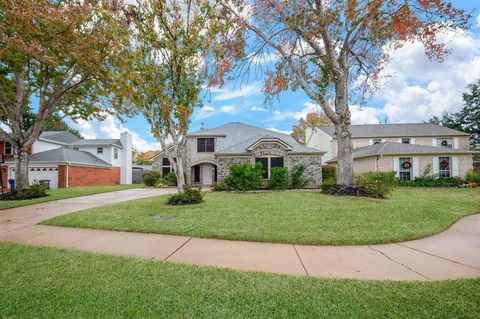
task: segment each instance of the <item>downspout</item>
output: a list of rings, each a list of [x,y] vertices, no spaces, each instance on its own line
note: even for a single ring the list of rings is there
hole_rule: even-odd
[[[69,162],[67,162],[66,165],[66,177],[65,188],[68,189],[69,187]]]

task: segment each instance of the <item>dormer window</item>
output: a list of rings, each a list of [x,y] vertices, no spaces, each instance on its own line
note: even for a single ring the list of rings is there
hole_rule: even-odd
[[[13,148],[10,142],[5,142],[4,147],[4,154],[7,155],[12,155],[13,153]]]
[[[373,145],[378,144],[382,142],[382,139],[380,138],[374,138],[372,141],[372,143]]]
[[[214,142],[214,138],[198,138],[197,141],[197,152],[201,153],[208,152],[215,152]]]

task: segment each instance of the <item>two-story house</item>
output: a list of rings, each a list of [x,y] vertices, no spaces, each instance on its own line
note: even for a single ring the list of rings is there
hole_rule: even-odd
[[[34,143],[29,151],[29,180],[30,184],[45,180],[51,188],[63,188],[98,185],[132,184],[132,139],[129,133],[122,133],[119,139],[81,139],[66,131],[45,131]],[[0,148],[4,153],[5,162],[2,166],[2,170],[4,185],[8,186],[6,180],[15,178],[15,166],[14,161],[15,151],[8,142],[0,141]]]
[[[438,125],[426,123],[412,123],[408,124],[393,124],[351,125],[354,163],[354,172],[377,171],[396,171],[398,177],[402,180],[410,180],[425,174],[436,174],[446,177],[463,177],[473,166],[473,152],[468,149],[468,134]],[[337,143],[334,126],[320,126],[313,128],[307,128],[306,133],[306,145],[324,151],[323,163],[336,165]]]
[[[324,152],[299,144],[289,135],[240,123],[234,122],[210,129],[202,127],[199,131],[188,134],[184,152],[187,183],[209,186],[216,182],[223,182],[228,175],[230,165],[234,163],[252,163],[261,162],[264,168],[264,179],[268,181],[270,174],[270,169],[274,167],[286,167],[291,171],[296,165],[304,164],[306,168],[305,175],[311,179],[310,187],[315,187],[321,183],[321,157]],[[170,162],[162,151],[153,158],[153,167],[164,175],[168,174],[171,170]]]

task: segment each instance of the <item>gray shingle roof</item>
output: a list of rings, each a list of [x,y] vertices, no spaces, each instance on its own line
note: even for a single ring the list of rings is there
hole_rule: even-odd
[[[356,149],[353,151],[353,155],[354,159],[380,155],[410,155],[441,154],[439,155],[448,154],[471,154],[475,153],[474,151],[455,149],[414,144],[407,144],[391,142],[383,142],[380,143]],[[336,162],[337,158],[333,158],[326,162]]]
[[[29,163],[70,163],[87,165],[102,166],[112,166],[106,162],[92,154],[88,152],[69,149],[70,148],[61,147],[56,149],[35,153],[29,156]]]
[[[80,139],[77,141],[69,144],[69,145],[74,146],[86,146],[105,145],[114,145],[118,147],[123,147],[122,143],[121,143],[120,139]]]
[[[432,137],[439,136],[443,137],[446,136],[465,136],[469,134],[438,125],[427,123],[411,123],[407,124],[375,124],[355,125],[351,125],[352,138],[364,138],[387,137],[409,137],[432,136]],[[334,126],[319,126],[318,128],[329,135],[335,138],[335,130]]]
[[[259,140],[264,138],[267,139],[278,139],[291,146],[291,151],[299,153],[325,153],[315,149],[299,144],[289,135],[274,131],[236,122],[231,122],[212,129],[203,129],[192,133],[188,135],[189,137],[214,136],[220,137],[217,140],[216,151],[215,153],[220,154],[243,153],[247,152],[247,148]]]
[[[67,131],[46,131],[41,134],[39,138],[63,144],[69,144],[77,141],[80,140],[78,137]]]

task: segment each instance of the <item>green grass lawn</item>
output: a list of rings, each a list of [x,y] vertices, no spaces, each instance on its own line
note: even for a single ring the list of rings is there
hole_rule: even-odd
[[[389,200],[351,197],[338,197],[323,195],[318,192],[223,193],[208,193],[203,204],[177,207],[165,206],[166,196],[127,202],[115,205],[102,207],[57,217],[47,221],[43,224],[77,227],[186,235],[199,237],[272,242],[307,244],[369,244],[395,242],[423,237],[442,231],[461,217],[469,214],[480,213],[480,190],[462,189],[442,189],[408,188],[401,187],[397,190]],[[165,220],[154,219],[155,215],[175,216],[175,219]]]
[[[81,187],[65,189],[52,189],[47,191],[49,196],[33,199],[27,200],[0,200],[0,210],[17,207],[52,201],[76,197],[95,194],[114,191],[143,187],[143,185],[139,184],[132,184],[130,185],[115,185],[101,186]]]
[[[0,318],[101,318],[112,317],[135,318],[336,318],[477,318],[480,312],[480,279],[433,282],[395,282],[322,279],[237,271],[110,256],[47,248],[37,248],[0,242]]]

